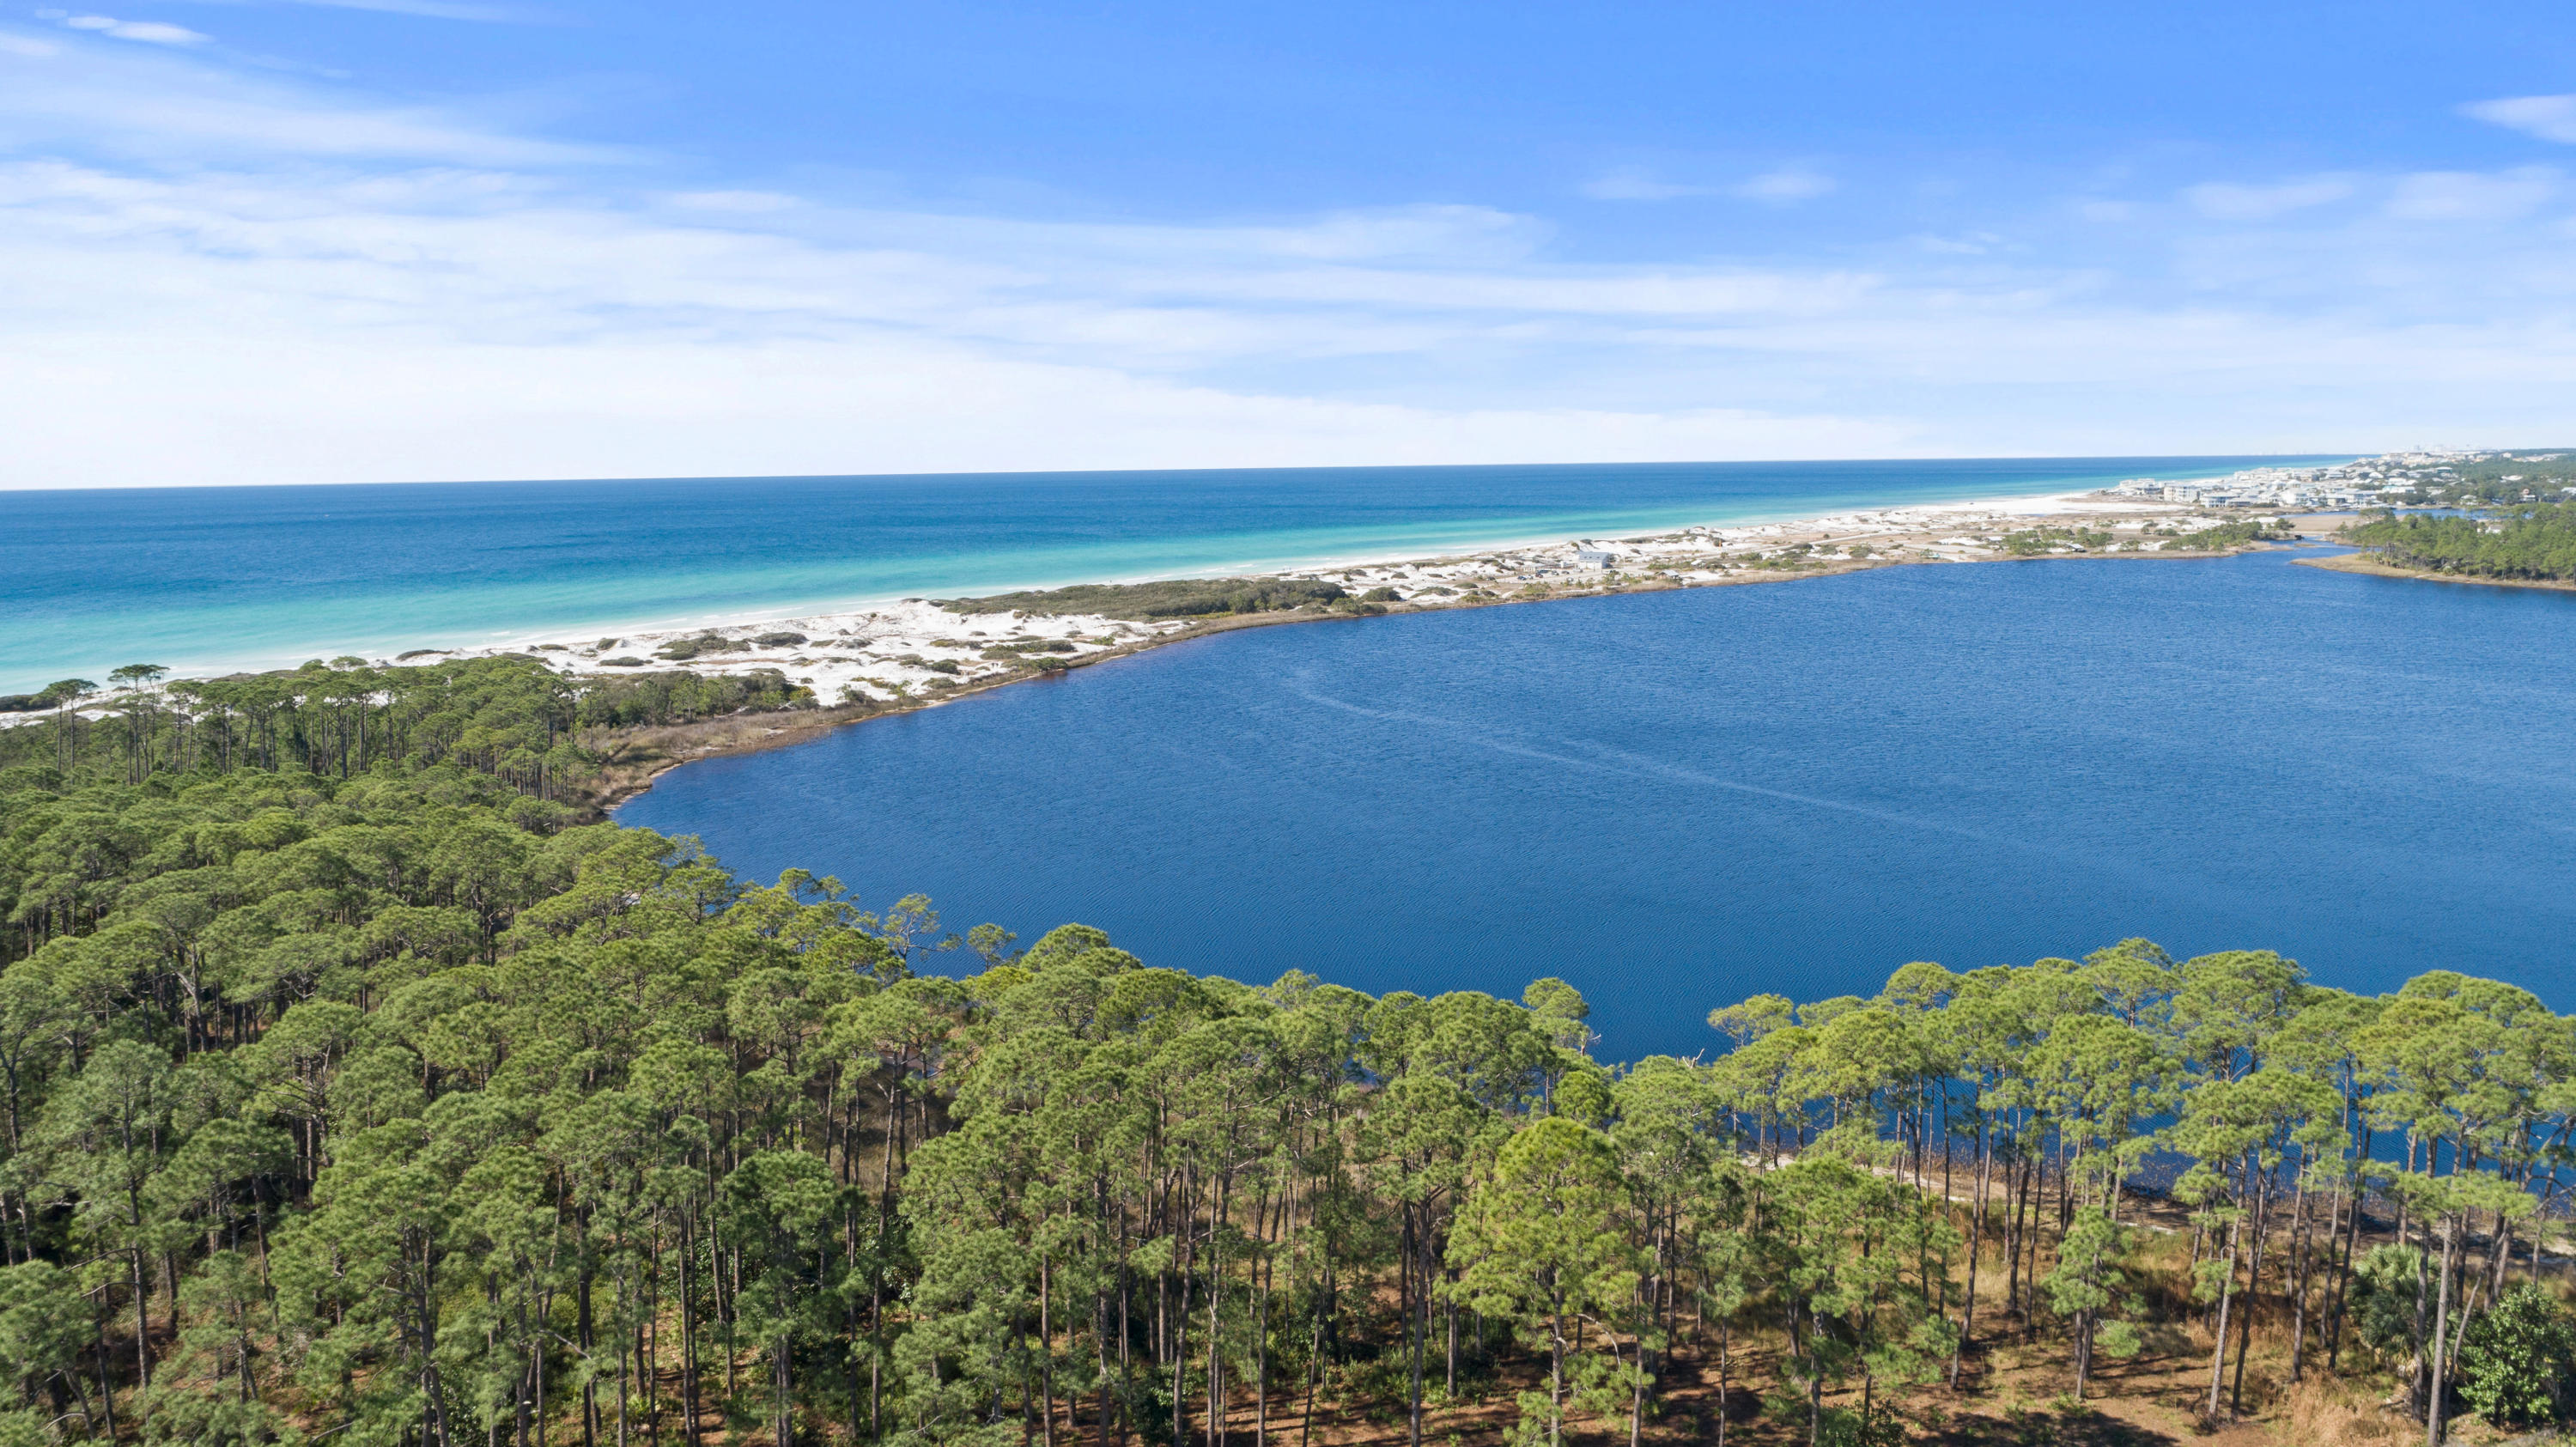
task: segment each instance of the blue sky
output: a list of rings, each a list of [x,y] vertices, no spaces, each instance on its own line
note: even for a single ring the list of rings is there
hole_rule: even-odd
[[[2331,450],[2575,442],[2576,20],[2564,5],[2405,6],[792,4],[741,7],[447,0],[121,0],[111,9],[0,7],[0,486],[1342,463]]]

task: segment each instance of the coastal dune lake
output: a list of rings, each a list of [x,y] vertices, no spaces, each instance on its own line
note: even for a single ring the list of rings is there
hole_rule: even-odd
[[[1367,991],[1477,989],[1515,996],[1530,978],[1558,974],[1584,991],[1612,1057],[1708,1050],[1707,1010],[1755,992],[1867,994],[1910,959],[1966,968],[2083,952],[2137,934],[2184,953],[2270,947],[2303,962],[2319,982],[2378,992],[2426,969],[2455,968],[2523,983],[2563,1010],[2575,1004],[2576,595],[2323,573],[2276,552],[2218,560],[2081,560],[1892,568],[1833,578],[1267,628],[1224,634],[842,730],[799,746],[685,766],[620,811],[620,821],[698,837],[729,866],[764,879],[791,865],[837,876],[870,906],[922,890],[954,929],[993,919],[1023,936],[1078,919],[1153,963],[1263,983],[1296,968]]]

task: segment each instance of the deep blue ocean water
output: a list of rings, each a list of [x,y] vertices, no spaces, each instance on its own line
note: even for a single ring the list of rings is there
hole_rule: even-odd
[[[2515,979],[2563,1010],[2576,1002],[2576,595],[2329,574],[2270,553],[2217,561],[2087,560],[1893,568],[1833,578],[1270,628],[1216,636],[842,731],[793,748],[688,765],[621,811],[623,821],[701,837],[728,865],[765,878],[790,865],[836,874],[871,905],[925,890],[957,930],[989,918],[1029,938],[1067,919],[1099,925],[1148,961],[1263,983],[1294,967],[1365,990],[1474,988],[1515,995],[1530,978],[1559,974],[1584,990],[1612,1056],[1708,1049],[1707,1010],[1761,990],[1810,999],[1871,991],[1909,959],[1965,968],[2080,952],[2142,934],[2182,955],[2235,947],[2280,949],[2324,982],[2374,992],[2438,966]]]
[[[1132,472],[0,492],[0,694],[144,661],[195,674],[353,653],[374,658],[421,646],[465,647],[554,632],[688,624],[816,605],[1254,569],[1341,558],[1415,556],[1522,539],[2092,487],[2124,476],[2204,477],[2268,459],[2203,457]]]

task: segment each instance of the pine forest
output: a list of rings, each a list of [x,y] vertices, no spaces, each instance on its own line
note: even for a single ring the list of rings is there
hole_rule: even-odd
[[[586,696],[533,659],[378,670],[344,662],[175,691],[57,686],[0,735],[0,1444],[126,1441],[404,1447],[881,1443],[1051,1447],[2090,1441],[2438,1440],[2544,1426],[2576,1405],[2576,1321],[2564,1309],[2576,1026],[2515,985],[2437,970],[2384,997],[2351,993],[2262,948],[2176,960],[2143,939],[2015,966],[1903,964],[1869,997],[1709,999],[1705,1052],[1614,1064],[1549,960],[1490,962],[1519,992],[1366,995],[1330,982],[1336,961],[1258,983],[1162,968],[1077,923],[1024,942],[989,924],[955,932],[900,880],[739,879],[694,844],[601,820],[598,782],[642,728],[811,703],[778,686],[628,681]],[[1314,927],[1342,953],[1371,948],[1349,921]]]

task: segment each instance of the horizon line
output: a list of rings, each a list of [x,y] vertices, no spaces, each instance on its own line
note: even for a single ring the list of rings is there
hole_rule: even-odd
[[[569,477],[380,479],[338,481],[101,483],[82,487],[0,485],[0,495],[170,491],[273,490],[340,488],[543,486],[585,484],[679,482],[777,482],[1072,477],[1121,475],[1194,476],[1216,473],[1265,473],[1483,471],[1590,468],[1783,467],[1946,462],[2054,462],[2071,463],[2186,462],[2217,460],[2295,460],[2379,456],[2390,452],[2499,453],[2576,450],[2518,446],[2386,449],[2377,453],[2350,449],[2271,452],[2044,454],[1937,454],[1827,458],[1765,458],[1567,461],[1487,463],[1407,463],[1126,468],[1094,467],[928,471],[710,474],[696,473]]]

